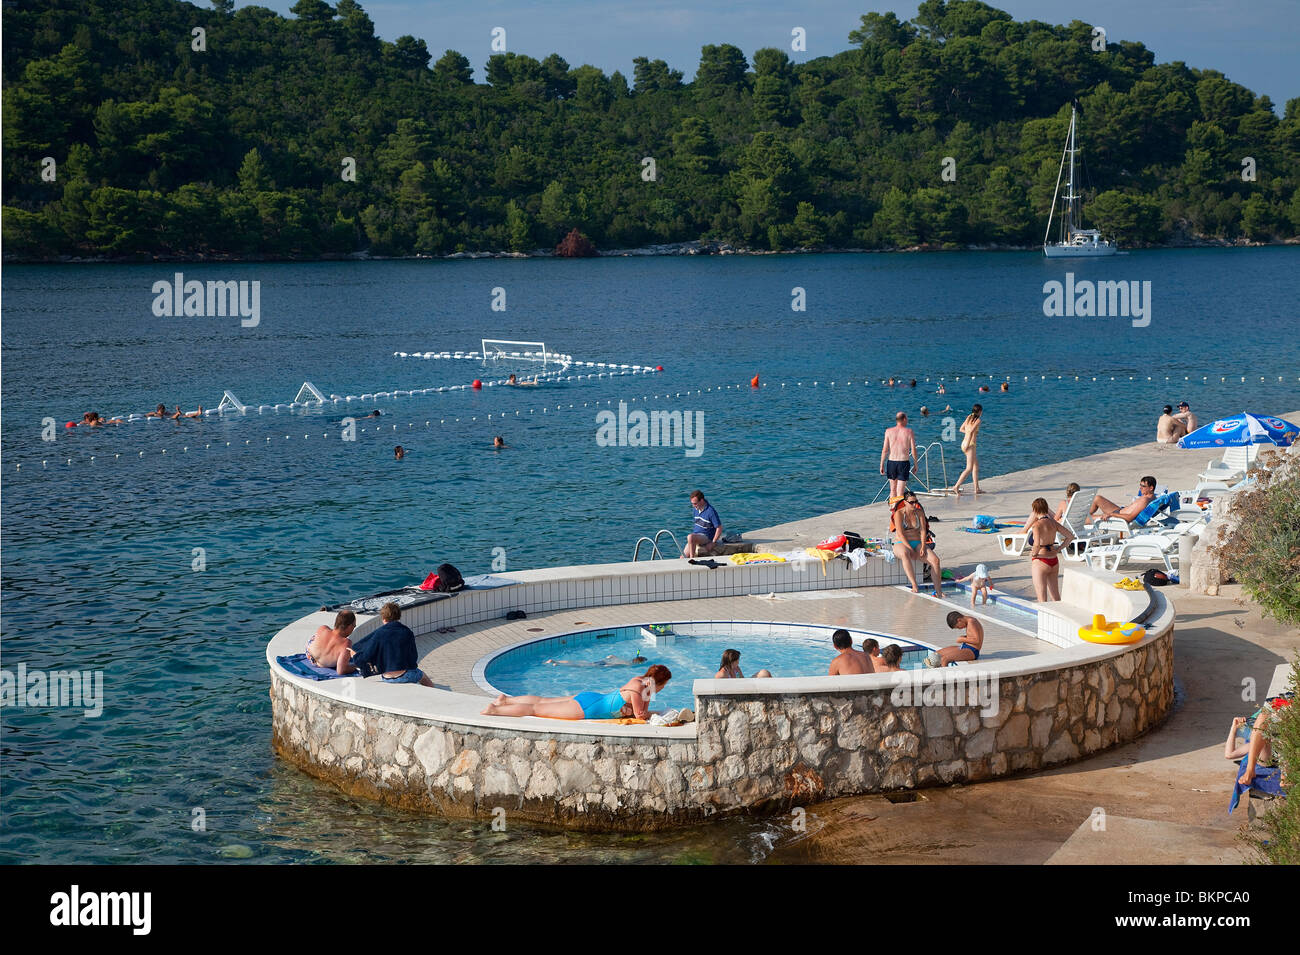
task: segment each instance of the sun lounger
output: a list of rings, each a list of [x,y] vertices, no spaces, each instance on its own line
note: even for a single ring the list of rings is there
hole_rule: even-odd
[[[1199,481],[1219,481],[1232,484],[1244,477],[1257,458],[1260,445],[1252,445],[1226,448],[1221,458],[1210,461],[1207,469],[1198,476]]]
[[[1098,490],[1097,486],[1080,490],[1071,497],[1061,521],[1076,537],[1062,553],[1069,560],[1081,560],[1089,544],[1110,542],[1113,538],[1085,527],[1087,516]],[[1028,533],[999,534],[999,546],[1002,553],[1008,556],[1021,556],[1028,545]]]
[[[1116,572],[1127,563],[1139,561],[1162,561],[1167,573],[1175,574],[1180,538],[1189,535],[1198,536],[1206,525],[1200,521],[1179,524],[1173,527],[1141,533],[1126,538],[1115,544],[1089,548],[1086,553],[1089,566],[1095,569]]]

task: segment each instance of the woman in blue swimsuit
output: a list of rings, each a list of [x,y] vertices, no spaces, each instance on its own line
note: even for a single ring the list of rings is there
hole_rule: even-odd
[[[564,719],[610,719],[622,717],[633,717],[644,720],[649,717],[649,701],[671,680],[671,673],[667,667],[657,664],[651,666],[643,676],[631,678],[621,689],[605,694],[588,691],[570,697],[508,696],[501,694],[480,713],[484,715],[517,716],[534,716]]]

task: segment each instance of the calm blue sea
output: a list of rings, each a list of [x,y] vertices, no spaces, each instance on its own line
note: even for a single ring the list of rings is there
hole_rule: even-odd
[[[585,837],[435,820],[348,799],[272,758],[263,644],[281,625],[323,604],[416,581],[444,560],[477,574],[503,553],[507,569],[628,558],[639,534],[689,527],[688,491],[703,488],[731,530],[744,530],[864,503],[877,494],[880,435],[897,409],[910,411],[922,442],[940,439],[944,415],[918,420],[918,407],[986,405],[980,455],[985,476],[1151,439],[1160,405],[1187,399],[1204,420],[1245,409],[1281,413],[1300,406],[1300,248],[1142,252],[1101,262],[1048,263],[1038,254],[987,253],[211,265],[6,267],[3,272],[3,432],[0,448],[4,669],[103,670],[105,702],[101,717],[48,708],[5,708],[0,746],[0,862],[728,860],[762,859],[773,840],[769,823],[745,819],[665,837]],[[66,431],[83,412],[140,413],[158,404],[213,407],[227,388],[249,405],[290,402],[304,381],[341,395],[462,383],[488,374],[473,363],[399,360],[394,351],[477,349],[483,337],[535,340],[582,360],[664,366],[663,373],[354,403],[315,411]],[[1151,281],[1151,325],[1138,329],[1126,318],[1045,318],[1043,283],[1069,271],[1077,278]],[[260,281],[261,324],[244,329],[237,318],[155,318],[151,286],[179,271],[188,279]],[[596,412],[623,400],[633,409],[703,412],[703,450],[606,446],[596,442]],[[351,442],[340,441],[340,419],[364,407],[384,412]],[[994,394],[978,395],[968,376],[994,376]],[[920,380],[916,390],[882,387],[888,376]],[[807,311],[791,311],[795,288],[805,290]],[[505,289],[506,311],[493,311],[493,288]],[[338,818],[356,819],[355,832],[338,833]]]

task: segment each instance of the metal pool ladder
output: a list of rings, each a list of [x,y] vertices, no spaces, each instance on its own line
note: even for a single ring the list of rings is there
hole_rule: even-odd
[[[639,561],[639,550],[642,543],[650,543],[652,549],[648,560],[665,559],[658,546],[661,536],[666,534],[672,540],[674,547],[674,558],[681,553],[681,548],[672,532],[666,528],[658,530],[653,538],[642,536],[635,544],[633,562]]]
[[[916,467],[910,478],[922,486],[920,490],[915,491],[918,495],[945,496],[948,483],[942,442],[935,441],[918,451]],[[937,448],[939,457],[938,468],[943,481],[939,489],[934,488],[931,479],[930,469],[931,451]],[[888,494],[889,484],[887,480],[869,503],[876,503]]]

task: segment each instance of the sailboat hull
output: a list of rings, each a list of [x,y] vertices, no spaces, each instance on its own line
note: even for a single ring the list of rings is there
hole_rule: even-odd
[[[1117,253],[1117,246],[1108,243],[1095,245],[1045,245],[1043,249],[1044,255],[1049,258],[1076,258],[1109,256]]]

